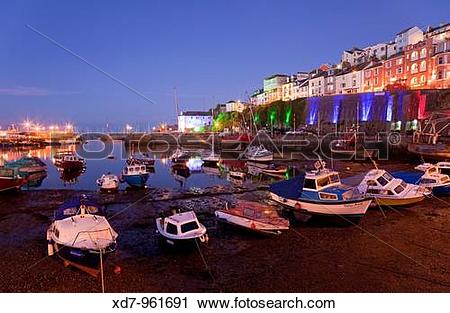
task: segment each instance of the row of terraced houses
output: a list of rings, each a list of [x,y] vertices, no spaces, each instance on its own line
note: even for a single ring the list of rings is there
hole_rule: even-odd
[[[334,65],[324,64],[318,68],[308,72],[299,72],[294,75],[276,74],[264,79],[263,88],[254,92],[251,97],[251,103],[255,105],[263,105],[279,100],[287,101],[299,98],[323,96],[328,95],[414,89],[442,89],[450,87],[450,22],[436,27],[429,27],[424,31],[416,26],[407,28],[396,34],[390,42],[377,44],[361,49],[356,47],[343,52],[339,63]]]

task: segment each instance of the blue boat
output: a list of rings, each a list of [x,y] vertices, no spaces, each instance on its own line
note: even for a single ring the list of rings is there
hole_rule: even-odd
[[[271,199],[279,203],[295,212],[302,213],[311,216],[317,215],[331,217],[338,217],[345,221],[354,220],[358,220],[364,216],[371,203],[372,198],[368,198],[362,195],[356,188],[344,185],[341,183],[338,172],[327,169],[322,161],[318,161],[315,166],[316,170],[309,171],[290,180],[283,181],[272,184],[269,190]]]
[[[439,162],[435,165],[428,163],[424,163],[415,167],[416,171],[399,171],[394,173],[394,176],[400,178],[404,179],[407,183],[417,184],[423,187],[427,188],[432,191],[433,194],[437,196],[446,195],[450,195],[450,162]]]
[[[147,181],[149,177],[149,173],[146,166],[141,164],[139,165],[128,165],[123,169],[122,176],[121,175],[122,180],[126,182],[129,186],[134,187],[141,188],[145,186]]]

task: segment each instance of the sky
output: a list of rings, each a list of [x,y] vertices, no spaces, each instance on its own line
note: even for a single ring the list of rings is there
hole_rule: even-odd
[[[127,123],[143,128],[155,125],[159,122],[175,122],[175,94],[181,110],[206,110],[218,103],[234,99],[246,100],[255,89],[261,88],[263,78],[275,73],[292,73],[311,70],[323,63],[338,63],[342,50],[391,40],[398,31],[414,25],[424,28],[449,21],[450,1],[417,1],[413,0],[371,1],[228,0],[128,1],[3,1],[0,8],[0,125],[22,121],[27,118],[44,123],[74,123],[81,128],[102,129],[106,124],[117,128]]]

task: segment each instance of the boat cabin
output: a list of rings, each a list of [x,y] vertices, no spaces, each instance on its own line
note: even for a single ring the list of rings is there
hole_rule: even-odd
[[[201,228],[200,227],[198,220],[194,212],[186,212],[173,215],[164,219],[164,223],[163,228],[166,233],[172,235],[184,235],[197,230]]]
[[[144,165],[128,165],[130,166],[126,166],[123,170],[123,174],[126,175],[137,175],[146,174],[147,172],[146,166]]]
[[[438,168],[441,174],[444,174],[450,176],[450,162],[438,162],[436,165]]]
[[[322,170],[320,171],[311,171],[306,173],[303,189],[306,190],[312,190],[319,191],[326,188],[335,186],[341,184],[340,178],[338,172],[326,170]]]
[[[363,180],[360,185],[365,193],[373,195],[382,195],[397,196],[403,193],[409,185],[402,180],[394,177],[389,173],[384,170],[370,170]]]

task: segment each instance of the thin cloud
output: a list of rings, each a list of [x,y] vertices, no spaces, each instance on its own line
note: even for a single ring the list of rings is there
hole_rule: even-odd
[[[19,87],[7,88],[0,88],[0,96],[31,96],[36,97],[56,95],[70,95],[77,94],[80,92],[64,91],[52,91],[45,88],[35,87],[17,86]]]

